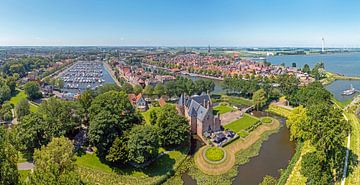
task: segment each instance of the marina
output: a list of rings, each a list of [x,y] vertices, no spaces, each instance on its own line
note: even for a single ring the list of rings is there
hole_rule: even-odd
[[[78,93],[83,91],[87,89],[95,89],[101,86],[105,83],[114,83],[114,81],[102,62],[98,61],[79,61],[73,65],[67,70],[62,74],[61,73],[60,77],[64,82],[64,87],[62,90],[67,93]]]

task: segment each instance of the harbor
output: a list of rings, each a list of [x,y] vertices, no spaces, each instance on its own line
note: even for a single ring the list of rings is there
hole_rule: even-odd
[[[78,61],[67,70],[59,76],[64,81],[64,85],[63,92],[68,93],[80,93],[87,89],[95,89],[101,86],[106,83],[115,83],[114,79],[111,76],[108,70],[105,68],[103,63],[99,61]]]

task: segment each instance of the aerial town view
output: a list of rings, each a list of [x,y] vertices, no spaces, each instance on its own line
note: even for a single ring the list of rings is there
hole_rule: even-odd
[[[0,185],[228,185],[360,185],[360,58],[359,15],[360,1],[320,0],[298,0],[290,1],[280,0],[258,1],[229,0],[225,1],[209,0],[189,1],[142,0],[104,1],[86,0],[69,1],[26,0],[20,1],[0,0]]]

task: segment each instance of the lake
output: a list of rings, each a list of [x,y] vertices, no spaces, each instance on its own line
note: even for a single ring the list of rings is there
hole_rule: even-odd
[[[278,64],[285,63],[286,66],[291,66],[294,61],[298,68],[302,68],[306,64],[310,65],[312,68],[316,63],[320,62],[324,62],[326,70],[332,72],[342,74],[348,76],[360,76],[360,52],[353,52],[351,53],[345,53],[327,54],[305,55],[291,55],[277,56],[273,56],[267,57],[267,61],[273,64]]]

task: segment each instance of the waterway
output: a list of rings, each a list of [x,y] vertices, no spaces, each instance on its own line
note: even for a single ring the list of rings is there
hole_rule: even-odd
[[[342,95],[342,92],[345,90],[349,89],[352,84],[354,88],[358,90],[360,90],[360,80],[337,80],[333,82],[325,87],[328,91],[332,93],[337,100],[341,101],[345,101],[354,97],[358,95],[358,93],[348,96]],[[360,74],[360,71],[359,72]]]
[[[328,71],[338,73],[347,76],[360,76],[360,52],[353,52],[351,53],[342,53],[328,54],[306,55],[294,55],[274,56],[266,57],[267,61],[273,64],[279,64],[283,63],[287,66],[291,66],[293,62],[296,63],[298,68],[302,68],[306,63],[312,67],[317,63],[322,61],[325,65],[325,69]]]
[[[250,158],[249,162],[245,164],[238,167],[238,174],[234,179],[232,185],[258,185],[262,180],[264,176],[269,175],[273,176],[277,178],[280,176],[279,170],[286,168],[291,158],[295,152],[295,146],[294,142],[289,141],[289,131],[285,125],[285,119],[281,117],[264,112],[254,111],[253,115],[257,117],[270,116],[280,120],[282,126],[277,133],[275,133],[269,136],[268,140],[263,142],[258,155],[254,157]],[[186,173],[182,175],[182,179],[185,185],[197,185],[196,181]],[[200,145],[197,142],[195,148]]]
[[[84,64],[90,64],[94,65],[96,64],[100,65],[101,75],[102,76],[96,77],[103,81],[99,82],[98,80],[94,80],[96,81],[92,83],[84,82],[65,82],[64,87],[62,90],[65,92],[75,93],[82,92],[87,89],[94,89],[106,83],[115,83],[114,79],[111,76],[109,72],[105,67],[103,63],[95,61],[88,62],[80,61],[69,67],[69,69],[65,71],[62,75],[59,76],[63,79],[65,75],[73,75],[69,78],[77,78],[90,79],[93,77],[84,77],[89,74],[73,71],[70,70],[73,69],[77,66]],[[95,70],[95,68],[93,69],[87,69],[90,70]],[[72,86],[72,88],[69,87]]]
[[[256,157],[251,158],[249,162],[245,164],[238,167],[238,174],[233,181],[233,185],[258,185],[262,180],[264,176],[269,175],[277,178],[280,177],[279,169],[285,169],[295,152],[295,143],[289,140],[290,134],[288,130],[285,125],[285,119],[281,117],[275,115],[271,115],[265,112],[254,111],[252,115],[259,117],[266,116],[270,116],[280,120],[282,127],[280,128],[278,133],[273,134],[269,136],[268,140],[263,142],[259,153]]]

